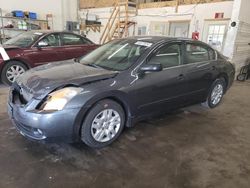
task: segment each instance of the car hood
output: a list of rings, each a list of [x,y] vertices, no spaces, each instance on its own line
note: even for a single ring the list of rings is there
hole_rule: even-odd
[[[37,67],[26,72],[15,81],[24,91],[29,92],[33,97],[38,99],[43,98],[53,91],[59,88],[69,85],[81,86],[81,85],[100,80],[108,79],[113,77],[117,75],[117,72],[88,66],[77,63],[72,60],[70,61],[66,61],[50,63],[49,64]]]
[[[12,45],[2,45],[3,48],[7,51],[15,49],[20,49],[20,47]]]

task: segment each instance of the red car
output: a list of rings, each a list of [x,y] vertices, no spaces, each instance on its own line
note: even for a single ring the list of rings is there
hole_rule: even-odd
[[[98,46],[85,37],[72,33],[64,32],[38,31],[30,31],[19,35],[9,40],[2,45],[4,46],[0,46],[0,66],[1,80],[4,84],[11,85],[15,81],[16,77],[22,74],[27,70],[31,68],[51,62],[60,61],[74,58],[78,58],[97,48]]]

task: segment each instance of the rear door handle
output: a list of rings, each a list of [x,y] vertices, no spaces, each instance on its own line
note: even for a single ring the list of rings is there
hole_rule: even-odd
[[[181,74],[176,78],[179,80],[183,80],[185,76],[182,74]]]
[[[205,70],[207,69],[212,70],[210,69],[215,70],[216,68],[214,65],[210,66],[209,67],[210,63],[210,62],[202,64],[201,64],[195,67],[198,69],[204,68],[203,69]]]
[[[196,67],[196,68],[200,68],[207,67],[210,63],[209,61],[208,63],[204,63],[197,66]]]

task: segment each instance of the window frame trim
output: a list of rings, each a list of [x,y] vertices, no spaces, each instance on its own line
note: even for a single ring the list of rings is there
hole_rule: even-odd
[[[173,45],[178,44],[180,48],[180,61],[179,65],[174,66],[170,67],[166,67],[161,70],[164,70],[169,69],[182,66],[184,61],[183,62],[184,58],[183,60],[184,56],[183,49],[184,44],[183,41],[179,40],[178,41],[174,41],[168,42],[163,43],[153,50],[149,56],[147,57],[145,61],[142,65],[144,64],[148,64],[150,60],[157,52],[159,50],[163,47],[165,46],[169,46]]]
[[[184,61],[183,61],[183,65],[190,65],[200,63],[204,63],[204,64],[209,62],[210,63],[214,61],[217,61],[218,59],[218,55],[216,51],[216,50],[213,49],[213,48],[206,44],[199,41],[185,41],[183,45],[183,58],[184,59],[182,60],[187,59],[187,44],[192,44],[200,46],[206,49],[208,54],[209,60],[203,61],[201,61],[190,63],[185,64]],[[212,50],[215,54],[215,59],[210,59],[209,50]]]
[[[38,43],[46,38],[50,35],[58,35],[59,37],[59,46],[45,46],[40,48],[56,48],[63,47],[61,38],[61,34],[57,32],[54,33],[49,33],[41,37],[33,44],[31,48],[35,48],[33,47],[37,48],[38,47]]]
[[[84,41],[83,42],[82,36],[72,33],[62,32],[64,33],[60,33],[61,43],[62,47],[73,46],[77,46],[82,45],[80,46],[85,45],[89,45],[87,43],[83,43]],[[68,35],[67,34],[70,35],[76,36],[80,38],[82,42],[82,43],[83,44],[75,44],[65,45],[64,41],[63,40],[63,35],[66,35],[64,34]]]

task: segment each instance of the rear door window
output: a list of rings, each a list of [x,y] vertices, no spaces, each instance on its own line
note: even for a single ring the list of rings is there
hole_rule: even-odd
[[[62,39],[63,45],[67,46],[70,45],[79,45],[86,44],[87,42],[87,40],[83,40],[81,36],[76,35],[72,34],[71,34],[66,33],[62,34]]]
[[[206,62],[210,60],[210,57],[208,49],[202,45],[198,44],[188,43],[186,45],[186,57],[184,62],[185,64],[189,64],[201,62]]]

